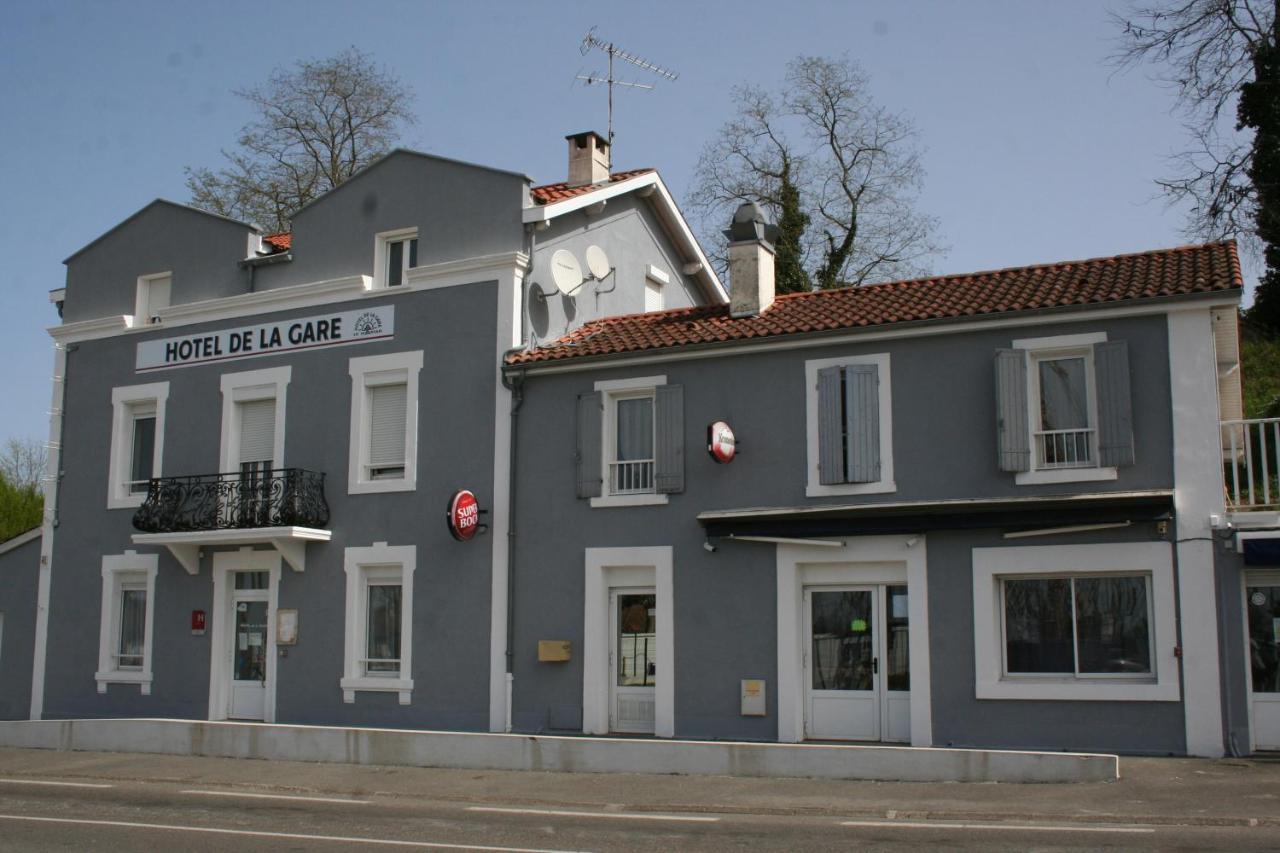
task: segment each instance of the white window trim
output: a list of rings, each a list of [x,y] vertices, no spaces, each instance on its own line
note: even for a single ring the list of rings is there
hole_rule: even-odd
[[[879,353],[805,361],[807,464],[806,497],[866,494],[880,494],[896,492],[897,488],[894,480],[892,404],[891,395],[890,354]],[[881,480],[869,483],[821,484],[819,471],[818,372],[828,367],[875,363],[878,369],[880,458]]]
[[[601,458],[602,496],[589,499],[591,508],[626,507],[669,504],[669,496],[664,493],[650,493],[615,495],[607,493],[610,480],[609,464],[613,455],[612,449],[616,441],[614,403],[619,399],[638,396],[646,392],[653,393],[655,401],[655,431],[656,427],[656,388],[667,385],[667,377],[663,375],[612,380],[602,380],[594,383],[594,390],[602,393]],[[655,433],[655,455],[657,438]]]
[[[1106,701],[1179,701],[1180,695],[1173,571],[1171,547],[1165,542],[974,548],[972,561],[974,618],[975,696],[979,699]],[[1118,677],[1002,675],[1004,664],[1003,614],[1001,581],[1005,578],[1041,575],[1071,576],[1098,575],[1147,575],[1150,579],[1152,675],[1129,678]]]
[[[111,444],[109,454],[109,489],[107,500],[107,509],[136,508],[145,501],[145,493],[131,494],[126,479],[131,473],[133,435],[132,426],[132,409],[139,404],[150,403],[155,405],[155,435],[152,469],[154,478],[162,476],[163,445],[166,403],[169,391],[169,382],[112,388],[113,415]]]
[[[664,310],[666,307],[665,300],[666,286],[670,284],[671,277],[667,272],[651,264],[646,266],[645,292],[643,296],[645,301],[644,308],[645,313]],[[651,284],[657,286],[652,289],[656,294],[661,304],[655,308],[651,308],[648,304],[649,295],[651,291]]]
[[[139,276],[136,281],[134,314],[126,321],[129,327],[144,327],[152,324],[151,317],[154,316],[150,304],[150,285],[155,281],[167,278],[170,280],[170,288],[172,288],[173,271],[167,271]],[[172,289],[169,297],[172,301]]]
[[[1079,334],[1020,339],[1012,341],[1012,348],[1026,351],[1028,387],[1027,391],[1029,440],[1033,469],[1015,474],[1015,485],[1036,485],[1064,483],[1110,481],[1118,479],[1118,470],[1114,467],[1101,467],[1038,469],[1034,467],[1037,453],[1034,433],[1039,423],[1039,389],[1037,361],[1047,357],[1084,355],[1090,426],[1093,430],[1092,447],[1094,458],[1098,459],[1097,432],[1098,418],[1093,355],[1092,348],[1094,344],[1107,342],[1105,331]]]
[[[346,576],[346,613],[344,643],[344,674],[340,681],[344,703],[354,703],[356,692],[396,692],[400,705],[410,705],[414,683],[412,676],[413,575],[416,567],[416,546],[390,546],[385,542],[375,542],[371,547],[349,547],[344,550],[344,569]],[[367,592],[370,571],[399,569],[402,592],[400,678],[363,676],[359,660],[363,657],[366,644]]]
[[[127,549],[123,554],[104,556],[102,562],[102,592],[100,614],[99,668],[95,674],[98,694],[106,693],[108,683],[139,684],[142,695],[150,695],[153,681],[152,656],[154,645],[155,584],[158,568],[158,554],[141,554]],[[146,586],[145,637],[143,652],[143,664],[140,670],[119,670],[115,655],[118,643],[121,596],[124,583],[144,581]]]
[[[285,445],[286,395],[291,376],[291,366],[280,367],[226,374],[221,375],[222,411],[219,472],[227,473],[239,471],[239,453],[240,427],[236,412],[236,403],[258,400],[275,399],[275,429],[272,464],[275,469],[285,467],[284,451]]]
[[[351,385],[348,494],[360,494],[411,491],[416,488],[417,460],[419,374],[423,364],[423,350],[408,352],[351,358],[349,362]],[[397,384],[402,381],[406,383],[405,472],[401,478],[371,479],[366,476],[370,438],[369,405],[369,388],[384,384]]]
[[[385,272],[389,243],[410,239],[418,239],[418,228],[410,227],[381,232],[375,234],[375,242],[373,279],[373,289],[380,290],[389,289]],[[406,274],[402,279],[401,287],[408,283]],[[406,272],[412,267],[405,267]]]

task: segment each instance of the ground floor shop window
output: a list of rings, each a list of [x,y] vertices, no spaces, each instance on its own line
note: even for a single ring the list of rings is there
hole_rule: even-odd
[[[1005,671],[1007,675],[1053,673],[1085,677],[1151,673],[1149,577],[1141,575],[1116,575],[1095,577],[1007,578],[1003,580]]]
[[[110,683],[139,684],[143,695],[150,694],[152,681],[151,661],[152,657],[155,589],[158,560],[156,555],[142,555],[127,550],[123,555],[103,557],[99,663],[95,678],[100,693],[105,693]]]
[[[340,682],[346,703],[354,702],[357,691],[397,692],[401,704],[409,704],[413,688],[411,661],[412,637],[412,585],[416,559],[416,546],[389,546],[385,543],[376,543],[370,547],[346,548],[344,564],[346,575],[346,618],[344,675]]]

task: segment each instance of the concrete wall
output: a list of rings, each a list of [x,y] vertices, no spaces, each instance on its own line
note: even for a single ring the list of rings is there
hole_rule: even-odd
[[[0,633],[0,720],[26,719],[29,715],[39,562],[41,540],[36,538],[0,555],[0,612],[3,616],[3,627]]]

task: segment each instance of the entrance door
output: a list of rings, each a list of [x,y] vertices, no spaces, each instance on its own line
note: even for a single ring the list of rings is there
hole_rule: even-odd
[[[230,703],[228,717],[232,719],[261,720],[265,719],[265,707],[269,618],[269,594],[270,574],[264,571],[233,571],[234,584],[231,592],[230,625]]]
[[[656,628],[656,592],[651,589],[615,589],[610,591],[611,630],[610,667],[610,730],[615,732],[654,733],[657,647]]]
[[[910,687],[907,588],[899,585],[877,585],[868,587],[810,588],[804,591],[805,627],[805,733],[808,738],[825,739],[910,742]]]
[[[1269,574],[1268,578],[1248,579],[1246,586],[1246,599],[1250,680],[1250,705],[1254,748],[1258,750],[1280,750],[1280,575]]]

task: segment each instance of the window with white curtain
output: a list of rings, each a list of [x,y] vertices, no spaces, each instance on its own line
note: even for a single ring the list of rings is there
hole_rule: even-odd
[[[655,491],[654,391],[648,390],[637,392],[622,392],[610,395],[609,402],[613,417],[613,427],[606,436],[611,443],[608,453],[609,464],[608,493],[614,495],[651,493]]]
[[[104,556],[102,566],[102,591],[98,671],[95,675],[99,693],[106,693],[109,683],[138,684],[144,696],[150,693],[152,682],[152,654],[155,642],[153,634],[155,605],[155,586],[158,564],[158,555],[126,551],[123,555]]]
[[[413,581],[416,564],[416,546],[392,546],[382,541],[367,547],[349,547],[344,550],[344,569],[346,576],[346,614],[343,676],[339,681],[346,703],[354,702],[358,692],[396,692],[402,705],[410,704],[414,683],[412,677]]]
[[[133,508],[139,506],[146,496],[151,478],[162,476],[161,469],[168,382],[112,388],[113,417],[109,467],[108,508]]]

